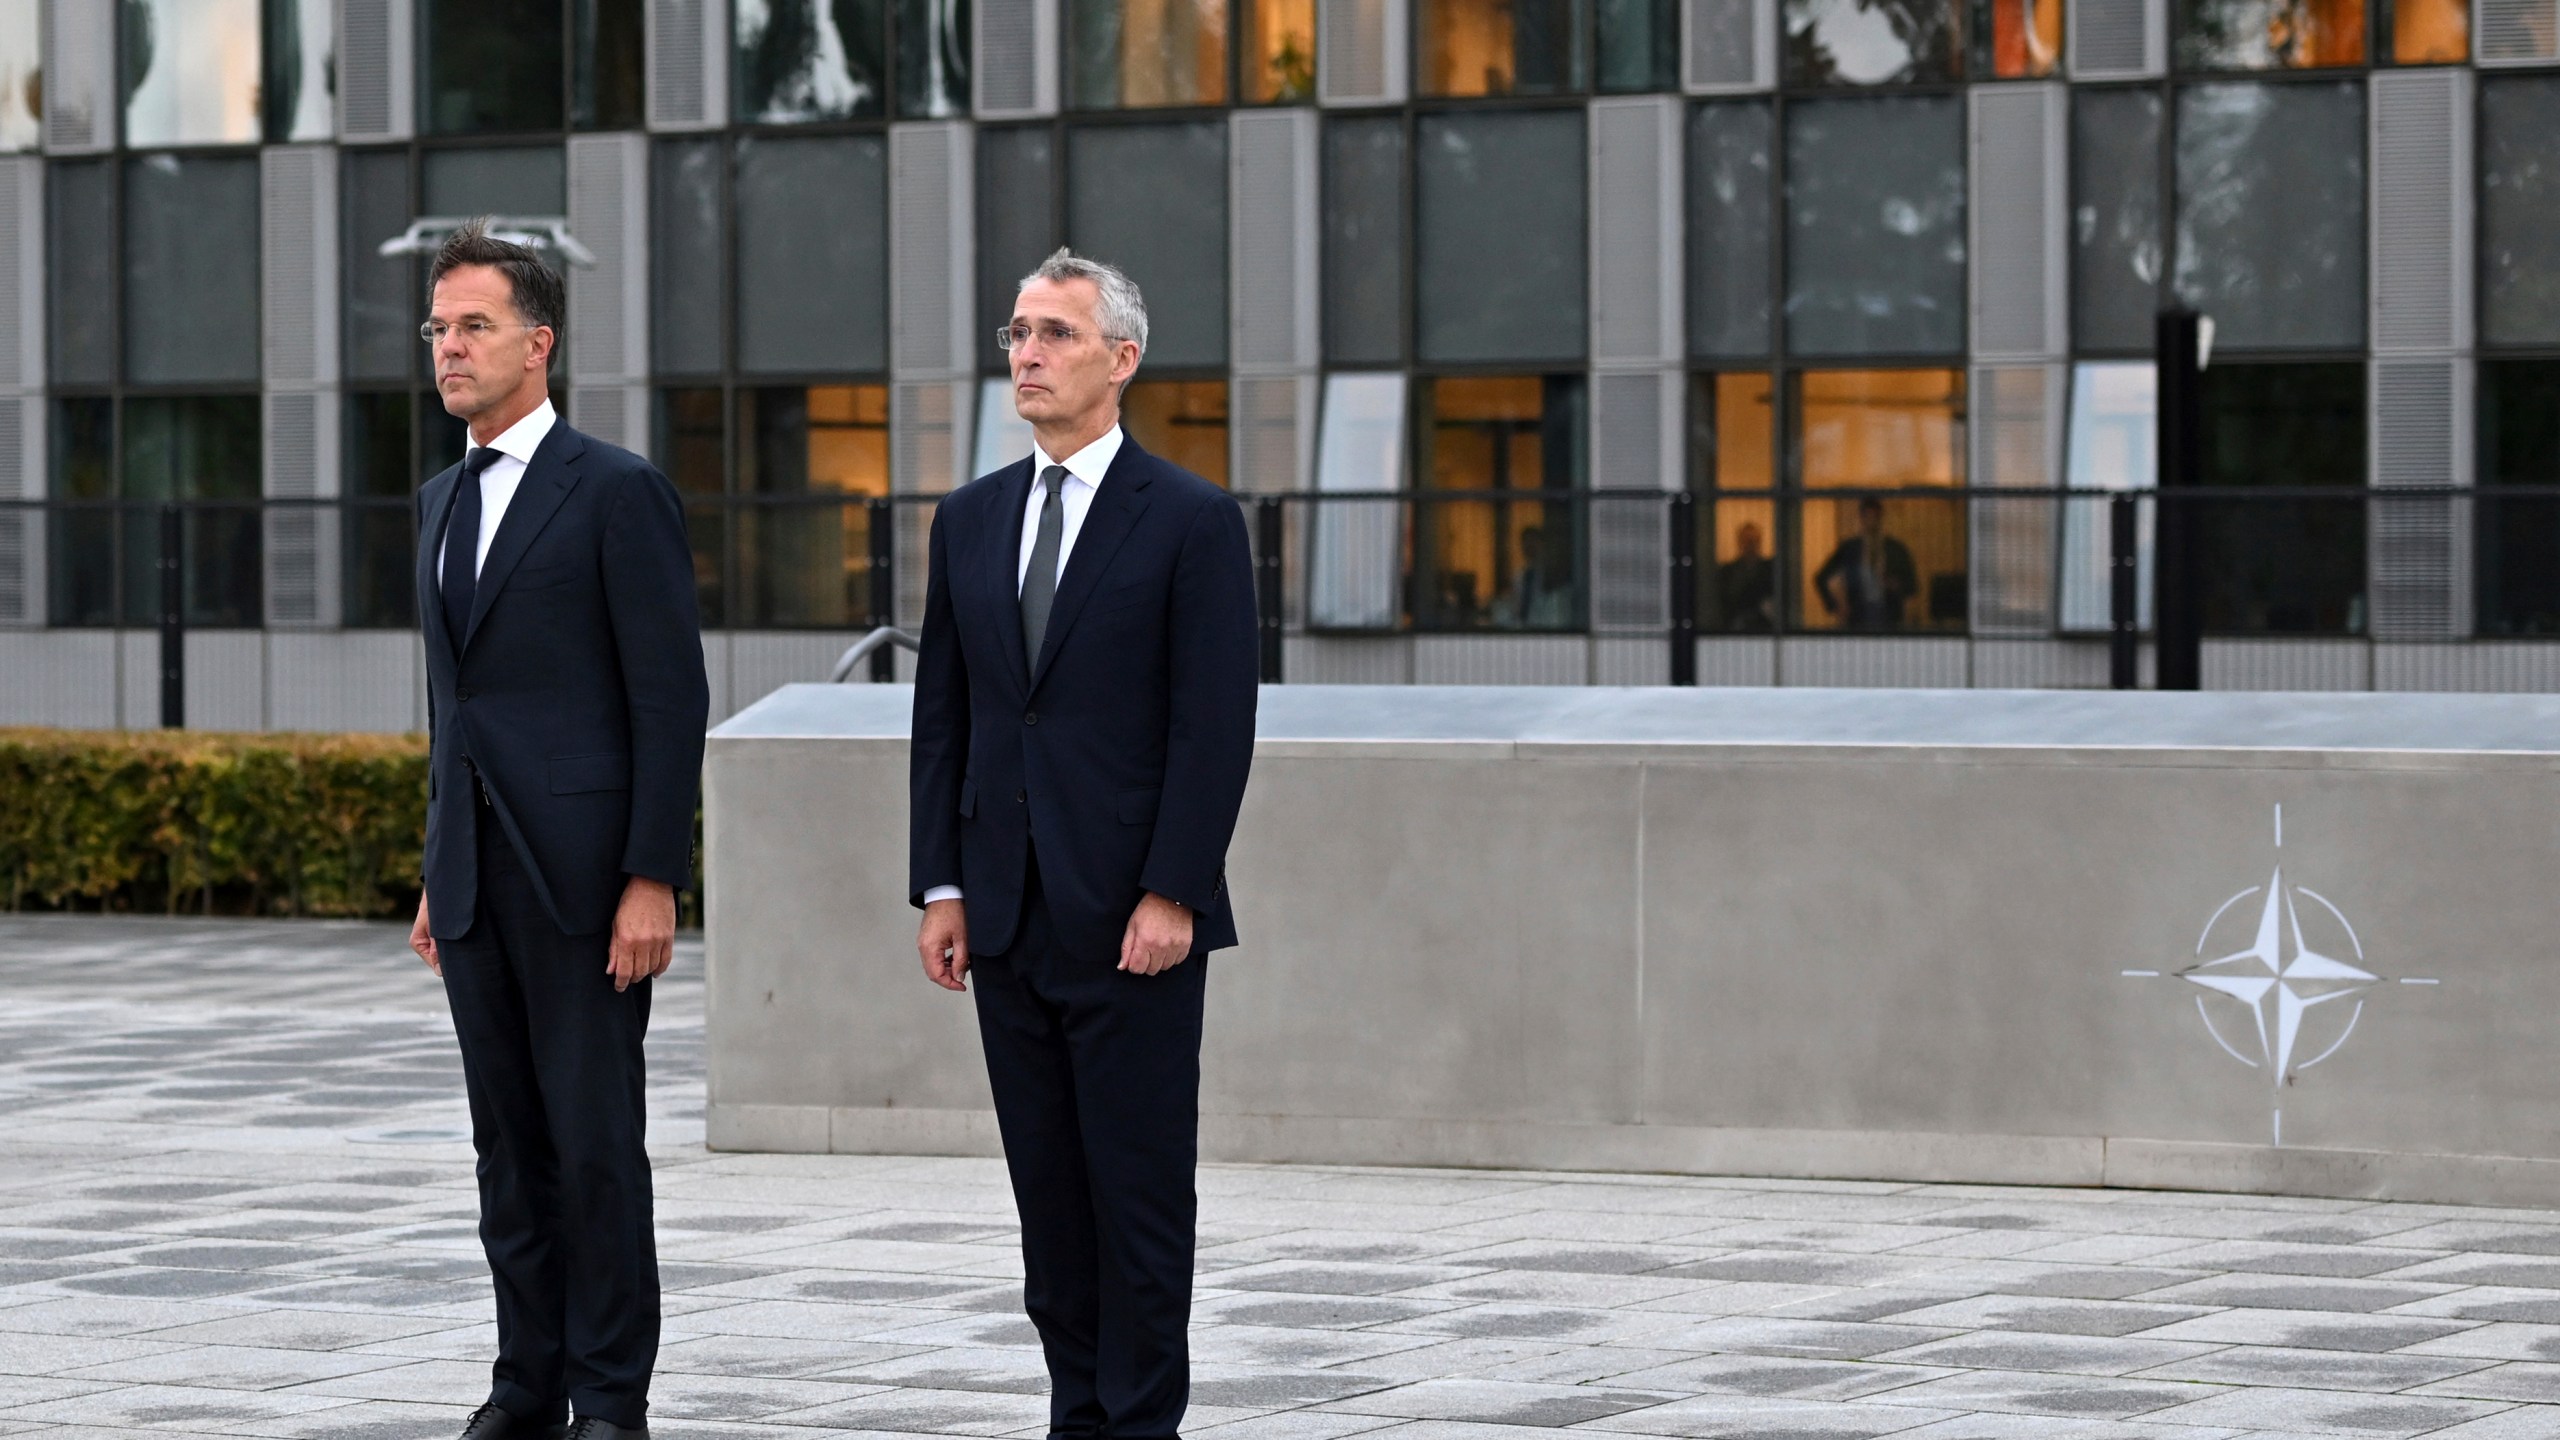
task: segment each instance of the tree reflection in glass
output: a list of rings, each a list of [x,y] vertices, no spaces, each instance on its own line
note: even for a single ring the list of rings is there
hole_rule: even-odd
[[[1953,0],[1785,0],[1785,64],[1788,83],[1800,85],[1866,85],[1959,80],[1963,55],[1961,15]]]
[[[260,0],[122,0],[122,82],[126,143],[135,147],[196,144],[252,143],[260,139]]]
[[[2364,0],[2184,0],[2178,47],[2179,61],[2184,68],[2203,70],[2263,70],[2355,65],[2365,61],[2366,15]]]
[[[1227,10],[1223,0],[1080,0],[1072,6],[1072,55],[1073,103],[1081,109],[1223,104],[1226,99]]]
[[[778,124],[874,116],[883,112],[883,10],[881,0],[739,0],[735,18],[737,82],[741,118],[757,123]]]

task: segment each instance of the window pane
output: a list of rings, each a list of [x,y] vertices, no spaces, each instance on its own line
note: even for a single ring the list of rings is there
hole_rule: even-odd
[[[1462,96],[1571,93],[1585,88],[1584,0],[1423,0],[1421,85],[1425,95]]]
[[[899,115],[909,118],[965,117],[971,109],[971,6],[963,0],[898,0],[896,29],[899,47],[897,84]]]
[[[1674,0],[1597,0],[1598,46],[1598,89],[1605,92],[1669,91],[1678,89],[1679,16]]]
[[[114,280],[113,182],[109,161],[59,162],[48,166],[49,198],[47,271],[50,281],[51,379],[58,384],[106,384],[115,379]]]
[[[324,141],[335,137],[334,93],[333,6],[330,0],[266,0],[261,102],[264,137],[271,142]]]
[[[687,502],[687,526],[692,546],[698,605],[705,626],[725,626],[725,575],[728,544],[728,510],[716,502],[725,489],[724,394],[716,387],[662,390],[658,398],[658,429],[654,454]]]
[[[557,145],[460,150],[427,150],[421,155],[423,215],[457,217],[491,214],[506,216],[566,216],[565,151]]]
[[[2400,64],[2460,63],[2469,57],[2470,21],[2468,0],[2394,0],[2391,12],[2393,16],[2393,59]]]
[[[9,0],[0,6],[0,151],[32,151],[40,147],[41,131],[40,114],[42,50],[38,20],[38,0]]]
[[[2560,78],[2537,76],[2485,80],[2480,86],[2479,142],[2481,150],[2479,205],[2481,295],[2479,320],[2483,339],[2495,345],[2560,342],[2560,158],[2552,150],[2553,137],[2560,134]]]
[[[1585,308],[1586,185],[1583,117],[1578,110],[1428,116],[1417,122],[1418,344],[1422,358],[1435,361],[1578,361],[1587,351]]]
[[[122,407],[122,493],[126,499],[233,500],[245,504],[190,511],[183,530],[186,608],[189,625],[254,628],[262,623],[261,525],[255,502],[261,488],[259,399],[255,396],[127,398]],[[157,517],[146,508],[127,514],[126,612],[130,623],[147,623],[157,610],[157,578],[150,568],[131,563],[136,555],[157,555]]]
[[[2163,259],[2159,213],[2159,155],[2161,100],[2155,88],[2136,90],[2079,90],[2073,97],[2072,165],[2073,317],[2076,345],[2083,350],[2142,352],[2151,348]]]
[[[1952,81],[1961,78],[1962,47],[1959,0],[1785,0],[1784,79],[1789,85],[1869,85],[1910,82]]]
[[[564,122],[564,18],[559,0],[417,0],[421,13],[420,123],[430,133],[453,134],[560,129]]]
[[[1690,352],[1701,357],[1762,356],[1771,348],[1771,173],[1773,118],[1766,102],[1745,101],[1702,104],[1691,111],[1688,153],[1687,299]]]
[[[742,493],[806,498],[806,503],[752,507],[739,512],[750,626],[850,628],[871,618],[868,513],[859,498],[888,493],[887,387],[873,385],[743,389],[737,396],[740,430],[739,483]]]
[[[1416,575],[1412,589],[1416,625],[1431,629],[1575,629],[1581,625],[1582,602],[1576,508],[1569,502],[1431,497],[1427,491],[1573,490],[1584,482],[1584,387],[1580,375],[1444,378],[1424,382],[1420,415],[1425,493],[1416,497]]]
[[[440,396],[432,391],[418,392],[414,412],[419,456],[417,472],[423,482],[458,464],[464,456],[469,444],[466,424],[447,411]]]
[[[1796,620],[1808,629],[1961,628],[1966,618],[1966,517],[1962,500],[1892,495],[1854,495],[1806,500],[1797,512],[1803,581]],[[1965,378],[1961,370],[1810,371],[1797,376],[1798,467],[1804,489],[1890,490],[1964,484]]]
[[[2365,0],[2181,0],[2178,52],[2180,66],[2191,69],[2252,70],[2357,65],[2365,61]]]
[[[1098,127],[1070,132],[1068,235],[1077,250],[1120,265],[1141,288],[1149,313],[1151,336],[1145,362],[1165,366],[1223,366],[1226,358],[1227,314],[1226,125],[1218,121],[1194,124]]]
[[[2365,327],[2365,118],[2360,83],[2274,85],[2231,83],[2187,87],[2178,93],[2176,292],[2182,301],[2215,319],[2217,348],[2341,348],[2361,345]]]
[[[1689,406],[1691,485],[1704,493],[1696,507],[1700,529],[1699,553],[1711,562],[1699,567],[1698,619],[1703,630],[1769,632],[1777,627],[1779,593],[1775,551],[1775,503],[1769,497],[1727,498],[1713,491],[1767,491],[1775,484],[1775,415],[1771,377],[1766,372],[1735,372],[1692,376]]]
[[[1968,32],[1972,73],[1978,78],[2028,78],[2057,74],[2061,52],[2065,7],[2064,0],[1969,0]]]
[[[762,123],[786,123],[880,115],[883,110],[885,0],[742,0],[735,12],[737,109],[740,119]]]
[[[1225,95],[1226,10],[1224,0],[1072,0],[1071,104],[1083,109],[1224,103]]]
[[[2204,482],[2213,487],[2336,486],[2351,492],[2340,500],[2253,500],[2200,508],[2197,527],[2197,573],[2204,578],[2203,623],[2209,631],[2237,633],[2357,633],[2363,629],[2365,559],[2366,465],[2365,365],[2361,361],[2309,364],[2239,364],[2218,361],[2202,373]]]
[[[411,218],[409,161],[406,151],[349,151],[342,152],[343,245],[341,267],[344,289],[344,367],[350,380],[406,380],[424,351],[415,330],[424,313],[420,267],[412,257],[379,255],[380,244],[404,232]]]
[[[1400,502],[1389,499],[1328,499],[1317,502],[1313,513],[1305,623],[1316,629],[1390,629],[1399,623],[1398,591],[1402,581]],[[1405,378],[1401,373],[1329,375],[1324,382],[1315,485],[1319,492],[1392,492],[1404,488],[1406,444],[1404,430]]]
[[[260,138],[260,0],[122,0],[120,7],[126,144],[134,147],[255,142]]]
[[[2477,557],[2480,632],[2495,635],[2560,635],[2560,499],[2495,499],[2485,493],[2478,503]],[[2478,368],[2480,415],[2478,478],[2485,490],[2506,486],[2560,486],[2560,360],[2485,360]]]
[[[652,221],[652,354],[654,367],[663,375],[717,374],[724,356],[725,266],[720,141],[704,139],[659,142],[653,152]]]
[[[973,450],[975,472],[981,476],[1025,458],[1032,452],[1033,434],[1028,422],[1021,419],[1015,407],[1010,379],[991,378],[981,381]]]
[[[2066,447],[2066,486],[2071,489],[2148,490],[2156,486],[2156,366],[2146,362],[2099,362],[2074,365]],[[2106,631],[2112,624],[2112,519],[2108,502],[2094,497],[2065,501],[2061,625],[2067,631]],[[2137,511],[2137,615],[2142,629],[2151,625],[2151,574],[2155,509],[2146,505]]]
[[[49,525],[50,618],[57,625],[108,625],[117,622],[119,524],[111,510],[66,509],[55,515]],[[59,498],[96,500],[113,499],[113,402],[103,396],[60,399],[54,403],[50,438],[54,496]]]
[[[1238,0],[1242,41],[1241,84],[1245,103],[1301,103],[1314,99],[1315,71],[1315,0]]]
[[[1788,256],[1787,325],[1791,349],[1809,356],[1958,353],[1965,344],[1966,242],[1963,102],[1956,96],[1815,100],[1789,107],[1787,124]]]
[[[575,74],[572,98],[572,127],[593,130],[632,129],[642,126],[645,101],[642,0],[573,0]]]
[[[979,350],[981,368],[1002,372],[1008,369],[1005,354],[994,342],[994,334],[1011,316],[1020,278],[1030,273],[1059,243],[1055,210],[1058,184],[1051,130],[1045,126],[1018,128],[989,128],[979,131],[976,178],[977,274],[979,290]],[[1011,415],[1009,398],[1004,413]]]
[[[257,381],[260,375],[258,162],[253,158],[155,156],[127,162],[125,176],[123,309],[126,377],[145,384]]]
[[[1322,260],[1325,352],[1329,361],[1350,364],[1395,364],[1402,359],[1406,307],[1405,136],[1403,121],[1389,117],[1328,119],[1325,130]]]
[[[1140,379],[1129,385],[1123,396],[1122,419],[1129,436],[1148,452],[1222,487],[1228,486],[1228,393],[1225,381],[1151,381]]]
[[[390,503],[350,506],[341,527],[344,550],[343,602],[346,625],[359,628],[405,628],[415,623],[414,547],[410,471],[413,448],[411,418],[412,396],[405,391],[349,394],[346,401],[345,490],[352,499],[378,498]]]
[[[886,367],[885,155],[883,141],[875,135],[802,139],[741,139],[737,148],[736,202],[739,251],[739,367],[764,373],[878,371]]]

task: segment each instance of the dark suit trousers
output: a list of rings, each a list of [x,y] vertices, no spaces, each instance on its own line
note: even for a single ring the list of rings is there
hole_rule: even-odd
[[[1009,951],[972,960],[977,1012],[1009,1171],[1022,1226],[1027,1311],[1041,1338],[1052,1383],[1052,1433],[1057,1436],[1168,1440],[1178,1434],[1189,1396],[1188,1328],[1197,1210],[1194,1182],[1206,956],[1195,955],[1156,977],[1119,972],[1116,955],[1070,954],[1057,940],[1034,863],[1027,878],[1021,926]]]
[[[644,1145],[643,1042],[650,1004],[646,981],[617,994],[606,970],[609,934],[564,936],[542,906],[529,876],[488,809],[482,807],[477,912],[466,935],[439,943],[440,962],[461,1050],[473,1126],[482,1214],[481,1235],[495,1285],[498,1350],[489,1400],[519,1417],[549,1423],[567,1410],[629,1428],[642,1424],[659,1331],[660,1301],[654,1246],[651,1173]]]

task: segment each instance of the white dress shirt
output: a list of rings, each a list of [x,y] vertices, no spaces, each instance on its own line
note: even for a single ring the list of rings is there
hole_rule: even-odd
[[[1057,578],[1062,579],[1070,554],[1099,487],[1121,447],[1124,436],[1117,424],[1102,436],[1062,462],[1053,460],[1036,441],[1031,459],[1033,480],[1026,503],[1017,562],[1017,595],[1025,582],[1037,541],[1039,520],[1047,489],[1038,479],[1051,464],[1063,464],[1070,476],[1060,487],[1063,527],[1057,559]],[[929,887],[924,897],[926,903],[964,898],[962,889],[954,884]]]
[[[475,579],[481,571],[506,511],[535,452],[558,419],[547,397],[529,414],[494,439],[489,446],[500,454],[479,476],[482,504],[474,568]]]

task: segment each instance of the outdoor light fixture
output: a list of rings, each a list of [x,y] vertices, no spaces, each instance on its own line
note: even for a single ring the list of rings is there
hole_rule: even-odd
[[[595,255],[569,233],[565,217],[495,216],[488,220],[487,233],[494,238],[554,253],[571,265],[590,269],[597,264]],[[451,234],[469,222],[458,217],[422,217],[413,221],[403,233],[381,243],[377,252],[384,257],[433,254]]]

